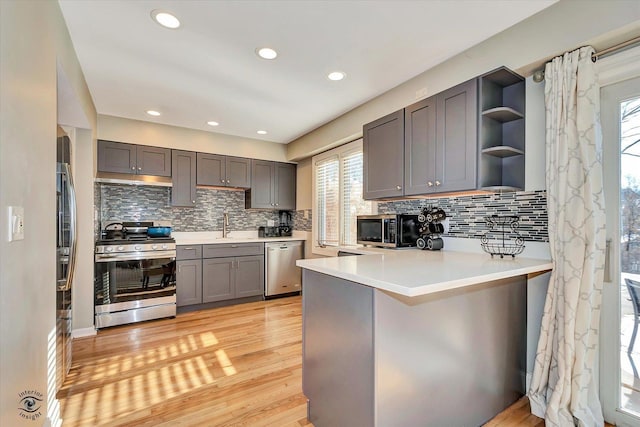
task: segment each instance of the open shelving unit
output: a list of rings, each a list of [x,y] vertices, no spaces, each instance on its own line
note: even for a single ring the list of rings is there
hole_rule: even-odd
[[[479,103],[479,143],[478,176],[480,189],[497,192],[508,191],[519,191],[524,189],[525,171],[525,79],[506,67],[502,67],[480,76]]]

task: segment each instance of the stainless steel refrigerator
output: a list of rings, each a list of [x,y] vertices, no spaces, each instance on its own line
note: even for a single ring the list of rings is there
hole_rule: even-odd
[[[57,198],[57,210],[56,214],[57,226],[57,246],[56,255],[57,259],[56,306],[56,391],[60,389],[71,365],[72,345],[71,333],[72,329],[72,285],[76,256],[76,200],[70,166],[70,141],[68,136],[64,135],[57,138],[57,172],[56,176]]]

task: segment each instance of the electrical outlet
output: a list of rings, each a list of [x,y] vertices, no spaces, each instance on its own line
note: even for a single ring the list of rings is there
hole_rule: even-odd
[[[23,240],[24,238],[24,208],[16,206],[8,206],[8,241]]]

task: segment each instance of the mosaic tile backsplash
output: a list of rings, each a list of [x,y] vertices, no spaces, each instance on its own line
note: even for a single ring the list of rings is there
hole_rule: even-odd
[[[149,220],[163,220],[170,221],[174,231],[182,232],[197,231],[217,231],[222,230],[222,223],[223,213],[226,209],[229,215],[229,229],[241,231],[256,230],[260,226],[266,226],[268,220],[274,220],[277,226],[279,222],[278,211],[252,210],[245,209],[245,191],[237,191],[197,188],[196,195],[196,208],[173,207],[170,205],[171,191],[170,187],[97,183],[95,190],[95,204],[98,211],[99,221],[120,220],[128,221]],[[99,222],[95,226],[98,233]]]
[[[487,230],[484,218],[492,215],[507,216],[516,215],[520,217],[518,232],[525,241],[549,242],[547,223],[546,191],[535,191],[531,192],[514,192],[499,194],[489,194],[432,199],[418,199],[384,202],[378,202],[378,210],[379,214],[390,213],[400,213],[417,214],[423,206],[434,206],[443,209],[449,218],[449,232],[444,236],[472,238],[480,238]]]

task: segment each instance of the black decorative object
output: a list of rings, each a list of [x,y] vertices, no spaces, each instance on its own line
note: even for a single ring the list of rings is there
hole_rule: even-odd
[[[444,225],[439,222],[443,221],[447,217],[443,209],[435,207],[423,207],[418,217],[420,237],[416,240],[416,244],[419,249],[435,250],[439,250],[443,248],[443,240],[440,236],[440,234],[444,233]]]
[[[491,254],[491,256],[498,255],[503,259],[505,255],[514,257],[524,251],[524,240],[517,231],[519,224],[519,216],[502,216],[494,215],[484,218],[488,229],[481,238],[481,246],[485,252]]]

